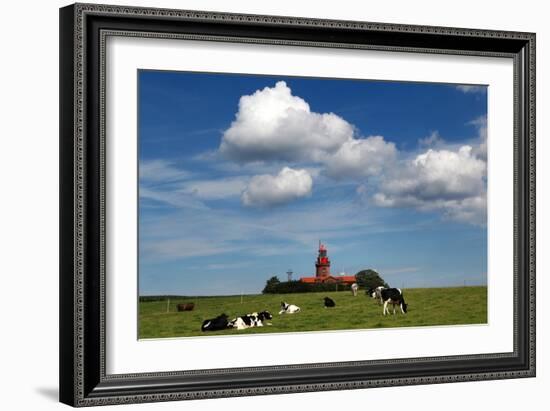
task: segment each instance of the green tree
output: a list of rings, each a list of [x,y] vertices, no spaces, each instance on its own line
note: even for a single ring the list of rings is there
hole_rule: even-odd
[[[262,293],[266,294],[269,293],[276,293],[279,285],[280,285],[280,281],[277,276],[274,276],[267,280],[266,285],[263,290]]]
[[[387,283],[383,279],[375,270],[369,269],[359,271],[355,276],[358,286],[367,290],[371,288],[375,288],[379,286],[389,287]]]

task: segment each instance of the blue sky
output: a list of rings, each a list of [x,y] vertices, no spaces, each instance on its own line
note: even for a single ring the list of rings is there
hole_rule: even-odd
[[[195,73],[140,71],[139,76],[139,284],[140,294],[216,295],[260,292],[269,276],[285,279],[288,268],[294,270],[294,278],[313,275],[318,240],[326,243],[334,272],[354,274],[360,269],[375,268],[389,284],[400,287],[423,287],[486,283],[486,135],[487,98],[484,86]]]

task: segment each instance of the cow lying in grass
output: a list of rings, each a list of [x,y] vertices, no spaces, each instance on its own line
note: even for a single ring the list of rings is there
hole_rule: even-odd
[[[227,326],[229,328],[235,328],[239,330],[254,327],[261,327],[265,324],[270,326],[272,324],[265,321],[273,318],[271,314],[267,311],[262,311],[264,312],[248,314],[237,317],[230,321]]]
[[[178,312],[187,311],[192,311],[194,308],[195,304],[191,302],[192,303],[186,303],[178,304],[177,306],[177,310]]]
[[[217,331],[225,329],[228,327],[228,318],[226,314],[222,314],[217,317],[203,321],[201,328],[202,332],[209,331]]]
[[[284,314],[292,314],[300,312],[300,307],[297,306],[292,304],[289,304],[285,302],[281,302],[281,310],[279,311],[279,315]]]
[[[336,303],[335,305],[335,301],[328,297],[324,297],[324,307],[326,308],[330,308],[335,307]]]
[[[406,304],[402,293],[400,289],[394,288],[384,289],[380,290],[381,299],[384,305],[383,308],[383,314],[389,313],[388,304],[393,304],[393,314],[395,315],[396,311],[394,306],[399,305],[403,314],[407,314],[407,304]]]

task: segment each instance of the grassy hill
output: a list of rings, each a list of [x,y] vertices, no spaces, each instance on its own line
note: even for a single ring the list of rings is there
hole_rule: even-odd
[[[404,296],[409,307],[408,314],[403,315],[398,308],[396,315],[382,316],[382,308],[375,300],[366,297],[362,289],[356,298],[349,292],[329,292],[296,294],[244,295],[242,303],[240,296],[226,296],[171,298],[167,313],[167,300],[153,301],[142,301],[139,305],[139,335],[141,339],[150,338],[269,333],[398,327],[470,324],[487,324],[487,286],[469,287],[411,289],[404,290]],[[224,313],[231,317],[264,310],[270,311],[273,315],[272,326],[253,328],[239,331],[235,329],[204,333],[200,329],[203,320]],[[293,315],[278,315],[281,300],[301,307],[301,312]],[[195,302],[195,310],[188,312],[176,312],[176,304],[183,302]],[[327,295],[336,302],[336,308],[328,309],[323,308],[323,299]]]

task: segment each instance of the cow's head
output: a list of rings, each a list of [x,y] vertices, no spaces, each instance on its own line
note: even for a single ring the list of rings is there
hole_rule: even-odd
[[[258,318],[262,321],[269,320],[271,320],[273,317],[270,312],[267,311],[263,311],[258,314]]]

